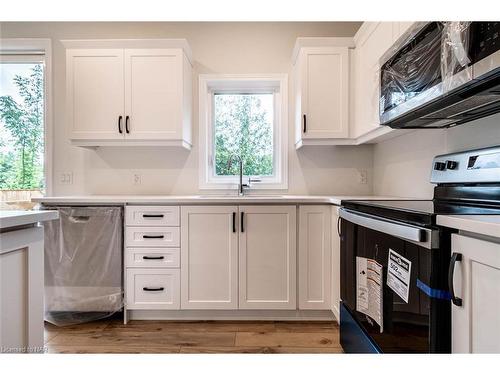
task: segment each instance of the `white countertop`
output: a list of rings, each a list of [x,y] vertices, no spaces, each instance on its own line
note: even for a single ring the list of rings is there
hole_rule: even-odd
[[[59,215],[58,211],[31,211],[9,210],[0,210],[0,229],[2,229],[33,224],[39,222],[40,222],[58,219]]]
[[[500,238],[500,215],[437,215],[437,224],[443,226],[469,232]]]
[[[254,204],[258,203],[299,204],[327,204],[340,205],[342,200],[376,200],[393,199],[404,200],[410,198],[403,198],[379,196],[324,196],[302,195],[247,195],[242,197],[234,195],[200,195],[182,196],[160,195],[88,195],[84,196],[41,197],[32,199],[33,202],[43,203],[47,205],[58,205],[81,204],[91,205],[114,204],[242,204],[249,203]]]

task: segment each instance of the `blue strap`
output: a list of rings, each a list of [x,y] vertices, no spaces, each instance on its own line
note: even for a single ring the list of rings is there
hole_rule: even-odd
[[[419,279],[417,279],[417,287],[421,290],[427,295],[432,298],[448,300],[451,300],[451,295],[448,291],[437,289],[432,288],[430,287]]]

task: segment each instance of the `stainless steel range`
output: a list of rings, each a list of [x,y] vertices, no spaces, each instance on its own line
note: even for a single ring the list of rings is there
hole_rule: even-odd
[[[436,156],[432,164],[431,182],[436,184],[433,200],[348,201],[344,201],[340,210],[341,262],[341,319],[340,328],[341,344],[346,352],[428,353],[449,353],[451,349],[451,303],[460,304],[460,299],[454,296],[452,282],[454,261],[451,257],[450,242],[452,230],[436,226],[436,214],[475,214],[500,215],[500,146],[489,148]]]

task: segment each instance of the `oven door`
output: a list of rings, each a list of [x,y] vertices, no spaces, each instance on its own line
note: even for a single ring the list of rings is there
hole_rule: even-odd
[[[340,329],[341,343],[346,352],[423,353],[450,353],[451,332],[450,303],[446,277],[450,257],[449,240],[439,231],[407,225],[347,210],[343,207],[340,211],[341,221],[341,291],[342,309]],[[374,318],[360,311],[358,295],[361,291],[360,287],[357,263],[359,259],[366,259],[377,262],[382,268],[380,289],[381,301],[381,325]],[[389,252],[399,258],[410,263],[408,279],[396,281],[407,285],[408,295],[401,297],[401,290],[397,293],[394,288],[394,276],[388,286]],[[440,237],[440,249],[430,245],[437,243],[436,236]]]

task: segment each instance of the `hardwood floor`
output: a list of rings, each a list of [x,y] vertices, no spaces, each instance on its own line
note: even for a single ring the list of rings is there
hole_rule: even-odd
[[[334,322],[285,322],[235,321],[174,322],[168,321],[132,321],[124,326],[120,318],[111,318],[106,320],[66,327],[57,327],[48,323],[45,324],[45,344],[49,353],[343,353],[339,343],[338,325]]]

